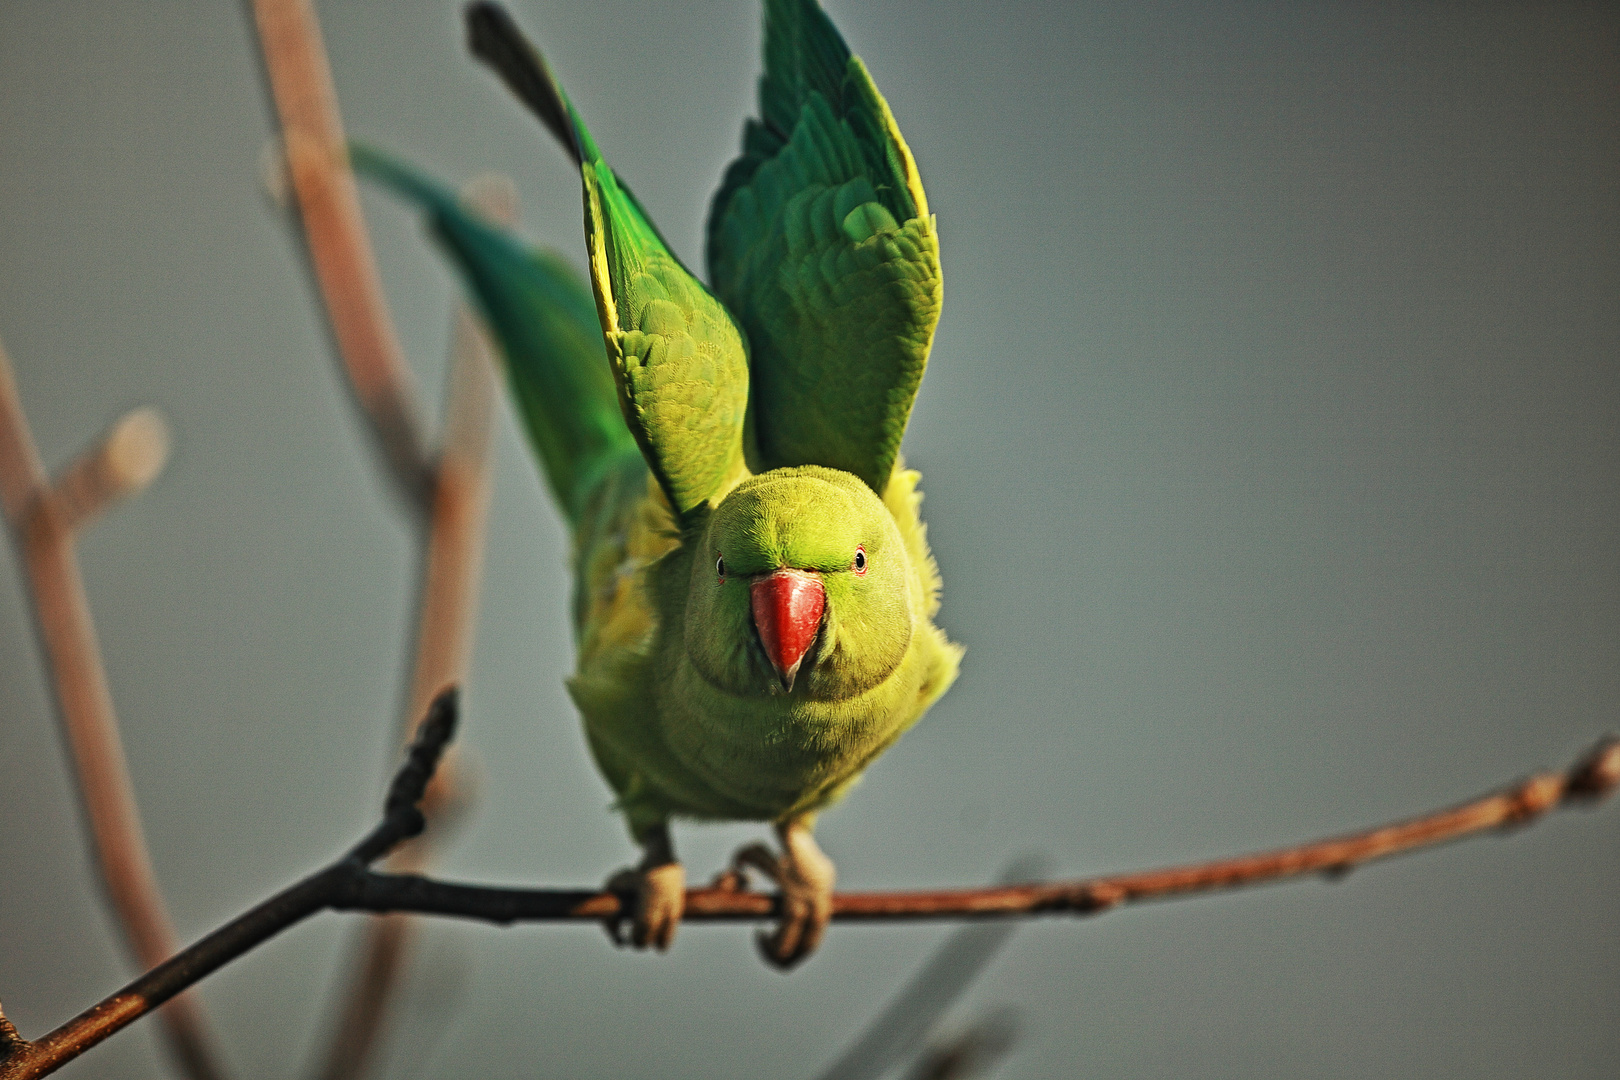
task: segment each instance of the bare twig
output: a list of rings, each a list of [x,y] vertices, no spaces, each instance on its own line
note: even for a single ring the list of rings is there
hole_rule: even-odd
[[[160,471],[167,452],[167,429],[154,412],[139,409],[116,424],[102,441],[79,458],[53,488],[47,481],[16,392],[10,361],[0,347],[0,496],[28,579],[37,630],[50,673],[55,700],[101,879],[129,950],[142,968],[154,967],[180,947],[152,869],[74,545],[75,530],[117,498],[145,485]],[[197,1080],[223,1075],[196,1000],[181,997],[161,1016],[169,1047],[187,1074]]]
[[[413,379],[390,318],[361,213],[330,72],[318,24],[309,0],[253,0],[252,5],[269,85],[280,124],[288,177],[297,203],[310,262],[349,381],[397,481],[413,505],[427,511],[432,495],[432,468],[420,421]]]
[[[456,720],[455,695],[449,690],[437,699],[389,796],[383,822],[345,858],[266,901],[37,1042],[20,1044],[0,1065],[0,1080],[25,1080],[46,1075],[231,960],[319,910],[409,911],[507,924],[520,921],[598,921],[623,917],[632,897],[586,890],[529,890],[454,884],[366,869],[373,861],[422,829],[425,818],[416,805]],[[1381,828],[1283,850],[1203,864],[1071,882],[914,893],[843,894],[834,898],[834,919],[868,921],[1096,914],[1128,902],[1183,897],[1324,872],[1338,874],[1360,863],[1529,822],[1557,806],[1596,803],[1620,785],[1620,738],[1604,739],[1563,774],[1541,774],[1474,801]],[[688,890],[686,918],[693,921],[757,921],[777,917],[780,897],[734,888]]]
[[[1555,807],[1596,803],[1620,785],[1620,738],[1606,737],[1564,773],[1539,774],[1471,802],[1386,826],[1290,848],[1205,863],[1075,881],[918,892],[843,893],[833,897],[835,921],[925,920],[1058,914],[1093,915],[1129,903],[1195,895],[1269,883],[1320,873],[1338,877],[1360,864],[1501,829],[1526,825]],[[592,921],[616,918],[629,911],[628,898],[602,891],[524,890],[461,885],[406,875],[372,874],[353,898],[355,908],[376,911],[406,911],[463,917],[500,924],[524,921]],[[698,922],[763,920],[778,917],[778,897],[731,887],[711,887],[687,892],[685,920]]]

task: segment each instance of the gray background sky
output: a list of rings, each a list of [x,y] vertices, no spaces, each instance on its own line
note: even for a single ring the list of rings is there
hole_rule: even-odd
[[[848,888],[971,884],[1032,849],[1075,876],[1231,853],[1401,816],[1568,759],[1615,721],[1620,695],[1620,20],[1609,7],[1039,5],[835,0],[833,15],[886,94],[920,163],[942,231],[947,307],[908,439],[946,584],[942,624],[969,649],[959,684],[820,829]],[[236,5],[61,3],[0,7],[0,323],[43,454],[56,467],[126,407],[156,403],[178,430],[174,463],[154,489],[95,528],[82,555],[155,859],[183,935],[191,939],[333,855],[370,822],[395,715],[415,556],[341,388],[295,247],[258,192],[257,159],[270,129],[248,31]],[[1024,928],[962,1010],[1015,1003],[1029,1032],[1006,1076],[1611,1076],[1620,1050],[1620,819],[1612,806],[1349,877]],[[668,958],[614,952],[594,929],[495,929],[436,923],[388,1077],[806,1076],[838,1050],[947,931],[937,927],[835,929],[815,961],[786,979],[761,966],[742,928],[688,927]],[[484,769],[483,799],[446,870],[473,879],[577,885],[597,882],[631,855],[560,684],[567,669],[565,539],[503,409],[486,587],[463,740]],[[696,261],[703,213],[751,103],[760,31],[753,3],[526,3],[519,6],[608,153],[678,248]],[[40,1033],[116,987],[129,973],[92,885],[13,560],[0,558],[0,1000],[25,1033]],[[463,52],[454,4],[328,3],[322,13],[349,128],[458,182],[491,167],[517,178],[534,238],[580,254],[578,186],[544,135]],[[294,1076],[313,1045],[352,918],[324,915],[210,979],[202,991],[241,1076]],[[368,198],[395,315],[426,387],[441,385],[452,285],[405,214]],[[66,1075],[143,1078],[164,1073],[147,1024],[84,1057]],[[756,828],[686,828],[677,839],[699,879]]]

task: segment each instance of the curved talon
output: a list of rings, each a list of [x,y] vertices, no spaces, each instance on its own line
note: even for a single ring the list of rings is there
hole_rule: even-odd
[[[733,855],[731,865],[726,873],[736,879],[745,890],[750,887],[748,872],[751,868],[758,871],[780,888],[782,883],[781,859],[763,843],[756,842],[739,849]]]
[[[639,950],[650,945],[660,951],[668,951],[684,913],[685,883],[684,867],[676,861],[651,867],[627,868],[616,873],[604,884],[604,890],[633,897],[631,911],[604,920],[604,930],[617,948],[628,944]],[[631,933],[626,937],[624,927],[628,921]]]
[[[604,928],[616,946],[625,945],[624,924],[628,918],[630,929],[628,944],[639,950],[650,946],[665,952],[670,946],[684,914],[685,896],[685,875],[683,866],[675,859],[666,828],[659,827],[648,831],[643,841],[646,851],[638,868],[622,870],[612,876],[605,885],[605,890],[633,897],[628,915],[622,913],[604,921]]]
[[[831,918],[833,889],[837,875],[834,865],[817,846],[807,824],[796,822],[778,828],[784,849],[780,857],[758,842],[744,847],[733,856],[731,873],[746,882],[746,870],[755,868],[778,886],[780,898],[780,919],[774,931],[756,935],[756,944],[767,963],[784,971],[798,965],[816,949]]]
[[[624,868],[611,875],[603,885],[603,891],[613,893],[621,897],[628,895],[633,897],[639,895],[640,876],[635,869]],[[603,920],[603,929],[615,947],[622,947],[628,943],[624,933],[624,926],[631,916],[626,913],[622,903],[619,913]],[[631,912],[636,904],[632,899]]]

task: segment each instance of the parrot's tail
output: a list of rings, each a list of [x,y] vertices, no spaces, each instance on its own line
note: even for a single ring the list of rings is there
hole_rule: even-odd
[[[623,419],[593,298],[581,275],[554,254],[530,246],[470,211],[446,188],[407,165],[371,147],[351,145],[351,161],[356,171],[381,183],[426,211],[433,234],[451,258],[498,340],[518,412],[556,498],[572,524],[577,526],[593,487],[626,457],[640,458],[639,450]]]

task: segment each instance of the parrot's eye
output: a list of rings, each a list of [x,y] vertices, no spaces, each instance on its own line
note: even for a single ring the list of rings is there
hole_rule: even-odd
[[[723,582],[725,577],[726,569],[723,556],[717,558],[716,567],[716,573],[718,578]]]
[[[853,564],[854,572],[858,575],[865,575],[867,567],[867,557],[863,547],[857,547],[854,557]]]

